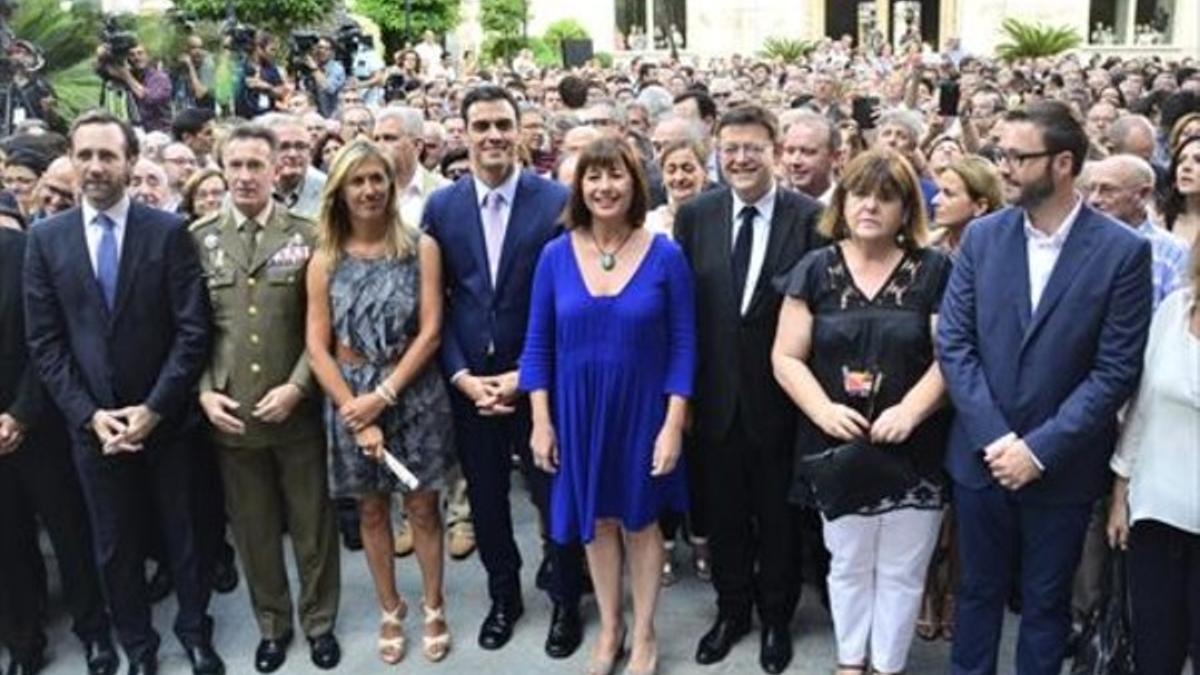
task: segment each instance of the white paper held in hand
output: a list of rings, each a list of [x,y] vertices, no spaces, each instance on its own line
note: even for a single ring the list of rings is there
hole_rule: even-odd
[[[383,454],[384,462],[388,468],[405,486],[414,491],[419,487],[420,483],[417,477],[408,470],[406,466],[397,459],[389,452],[384,449]]]

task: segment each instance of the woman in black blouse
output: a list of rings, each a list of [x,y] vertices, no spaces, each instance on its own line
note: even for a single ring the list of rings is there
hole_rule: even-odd
[[[923,591],[924,575],[936,541],[945,496],[941,467],[948,421],[943,405],[944,384],[933,354],[932,327],[950,271],[949,257],[928,247],[925,209],[917,175],[904,158],[890,150],[875,150],[860,155],[848,165],[821,222],[821,232],[836,243],[809,253],[777,284],[785,296],[772,357],[776,377],[802,411],[797,449],[797,475],[792,492],[794,502],[823,507],[825,543],[832,556],[828,584],[838,650],[838,675],[865,673],[903,672]],[[830,517],[828,506],[815,497],[802,475],[814,455],[856,440],[872,444],[876,463],[902,466],[908,478],[903,484],[872,484],[866,473],[833,474],[863,496],[848,515]]]

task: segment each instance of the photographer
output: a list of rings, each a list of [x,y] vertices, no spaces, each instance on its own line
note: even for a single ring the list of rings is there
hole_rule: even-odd
[[[49,129],[62,133],[66,131],[67,123],[57,111],[57,99],[51,84],[38,72],[44,63],[36,48],[32,45],[23,41],[12,42],[9,52],[14,95],[12,103],[14,124],[24,119],[41,119]]]
[[[134,43],[123,60],[121,54],[112,52],[110,42],[97,47],[98,71],[106,81],[119,87],[125,95],[126,113],[131,123],[139,125],[146,131],[169,131],[171,124],[171,96],[172,90],[170,78],[162,69],[152,66],[144,46]]]
[[[255,37],[253,50],[247,59],[238,82],[235,100],[235,113],[238,117],[252,119],[262,114],[276,110],[278,105],[287,97],[288,90],[281,73],[274,60],[275,40],[271,34],[261,30]]]
[[[215,65],[213,57],[204,49],[202,39],[196,35],[189,35],[186,40],[187,49],[179,58],[180,68],[177,72],[175,83],[175,101],[178,109],[200,108],[211,111],[215,110],[215,101],[213,93],[213,87],[215,76]]]
[[[318,110],[324,117],[333,117],[338,107],[338,97],[346,82],[346,73],[343,64],[336,58],[333,41],[327,37],[320,37],[312,54],[305,57],[304,62],[315,86]],[[299,79],[300,74],[296,72],[295,76]]]

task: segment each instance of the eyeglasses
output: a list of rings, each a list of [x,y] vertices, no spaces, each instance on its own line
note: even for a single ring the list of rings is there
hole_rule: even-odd
[[[1046,150],[1030,152],[1022,152],[1012,149],[998,149],[997,156],[997,163],[1002,164],[1006,163],[1016,167],[1020,167],[1030,160],[1053,155],[1062,151],[1056,150]]]
[[[311,144],[304,142],[283,142],[279,144],[279,150],[282,152],[308,152],[311,148]]]
[[[753,143],[739,144],[732,143],[719,146],[719,151],[723,156],[732,157],[742,154],[749,158],[757,158],[762,156],[767,150],[767,146]]]
[[[615,120],[606,118],[597,118],[595,119],[583,120],[582,124],[586,126],[597,127],[608,127],[615,126],[616,124]]]

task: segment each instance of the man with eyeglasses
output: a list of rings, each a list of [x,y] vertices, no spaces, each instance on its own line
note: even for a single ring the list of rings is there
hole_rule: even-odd
[[[623,136],[625,129],[625,121],[619,109],[610,101],[603,101],[589,105],[580,116],[582,125],[588,126],[600,132],[603,137],[619,138]]]
[[[456,430],[481,559],[487,573],[491,607],[477,636],[481,648],[494,651],[508,643],[524,610],[520,579],[521,559],[515,540],[508,496],[513,455],[517,454],[547,533],[549,475],[534,468],[529,445],[530,408],[517,390],[517,362],[523,347],[528,315],[533,271],[543,245],[560,231],[557,225],[569,194],[566,188],[521,170],[516,162],[521,122],[517,103],[505,88],[485,84],[469,91],[462,103],[473,175],[435,192],[425,206],[422,228],[439,243],[442,251],[446,293],[445,322],[441,345],[441,364],[450,381]],[[580,646],[583,634],[579,605],[583,573],[581,545],[547,542],[537,584],[548,591],[554,606],[544,651],[553,658],[567,658]]]
[[[325,174],[311,166],[312,156],[312,147],[306,127],[300,119],[284,113],[271,113],[260,118],[259,123],[273,131],[278,140],[278,159],[275,169],[275,198],[286,206],[291,213],[310,219],[316,219],[319,210],[321,193],[326,179]]]
[[[785,671],[792,658],[792,638],[789,627],[799,596],[800,582],[796,567],[793,522],[788,500],[796,419],[795,407],[774,379],[770,359],[782,298],[770,281],[789,269],[821,240],[815,230],[821,207],[815,200],[777,185],[774,175],[781,151],[776,118],[760,106],[747,106],[724,113],[717,125],[718,154],[728,187],[706,191],[679,207],[674,232],[694,272],[696,283],[697,328],[700,347],[694,401],[696,452],[690,459],[703,479],[699,490],[711,516],[712,569],[718,609],[717,619],[700,641],[695,656],[700,665],[723,661],[734,644],[750,630],[752,613],[756,608],[762,625],[760,665],[768,674]]]
[[[1065,103],[1045,100],[1004,115],[997,154],[1005,199],[1013,206],[972,222],[961,245],[939,315],[936,352],[955,411],[945,463],[953,482],[962,570],[950,672],[955,675],[995,673],[1005,606],[1012,588],[1020,589],[1022,610],[1015,669],[1023,675],[1058,675],[1064,660],[1070,628],[1071,589],[1093,503],[1108,490],[1108,465],[1116,440],[1118,412],[1138,383],[1152,308],[1151,245],[1145,238],[1084,203],[1074,187],[1089,145],[1084,127]]]
[[[179,142],[173,142],[165,147],[162,152],[162,166],[165,170],[167,175],[168,198],[166,202],[165,210],[175,211],[182,198],[182,190],[187,181],[198,169],[198,165],[195,155],[187,145]]]

